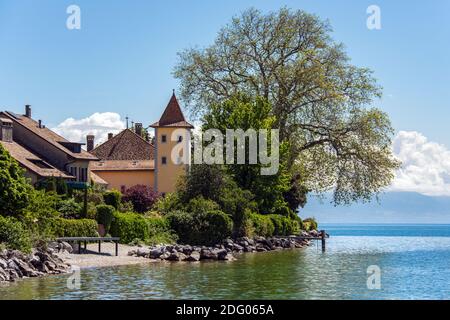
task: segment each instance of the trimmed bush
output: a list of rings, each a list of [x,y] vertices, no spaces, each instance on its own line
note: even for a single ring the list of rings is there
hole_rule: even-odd
[[[31,251],[31,240],[29,232],[25,229],[21,222],[14,218],[10,217],[4,217],[0,216],[0,243],[4,244],[6,248],[15,250],[19,250],[27,253]]]
[[[162,242],[174,242],[170,234],[169,222],[164,217],[146,217],[140,214],[132,213],[123,213],[115,212],[113,221],[111,225],[110,232],[112,236],[121,238],[121,243],[130,243],[137,240],[143,241],[147,243],[159,240]]]
[[[275,227],[270,216],[253,213],[252,212],[249,216],[249,220],[251,221],[253,227],[253,231],[255,235],[266,237],[274,235]]]
[[[80,217],[80,214],[83,208],[82,204],[78,203],[72,198],[69,199],[60,201],[57,205],[57,211],[61,214],[63,218],[70,219],[76,219]]]
[[[52,224],[53,235],[56,237],[98,237],[99,235],[97,231],[98,226],[97,221],[90,219],[81,219],[77,220],[73,219],[69,219],[57,218],[58,219],[53,219]]]
[[[182,243],[196,245],[214,245],[231,236],[233,229],[233,220],[226,214],[219,210],[214,210],[203,213],[204,212],[191,213],[180,211],[175,211],[167,215],[167,218],[170,223],[171,228],[176,232],[179,237],[179,239]]]
[[[110,191],[106,191],[103,195],[103,198],[106,205],[108,205],[112,206],[117,210],[118,210],[121,202],[121,198],[122,196],[120,192],[116,190],[108,190]]]
[[[97,211],[96,215],[96,219],[98,223],[103,225],[105,229],[106,234],[108,234],[114,217],[115,208],[113,206],[107,205],[100,205],[96,207]]]
[[[295,234],[298,234],[300,230],[300,226],[298,221],[296,220],[291,219],[287,217],[278,215],[269,215],[270,219],[271,219],[274,226],[274,235],[281,236],[287,236]]]

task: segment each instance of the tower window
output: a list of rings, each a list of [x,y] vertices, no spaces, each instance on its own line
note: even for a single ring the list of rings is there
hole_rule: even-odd
[[[178,143],[181,143],[183,140],[183,136],[178,136]]]
[[[167,158],[166,157],[162,157],[162,164],[165,165],[167,164]]]
[[[167,136],[166,135],[162,135],[161,137],[161,141],[162,143],[166,143],[167,141]]]

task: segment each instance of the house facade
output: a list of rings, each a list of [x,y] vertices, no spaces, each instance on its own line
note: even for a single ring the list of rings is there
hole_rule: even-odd
[[[74,185],[86,185],[92,180],[100,184],[106,184],[106,182],[91,172],[91,164],[99,160],[95,157],[81,148],[82,144],[68,141],[43,125],[41,120],[36,121],[32,117],[31,108],[28,104],[25,108],[25,113],[21,115],[8,111],[0,112],[0,130],[2,133],[0,137],[0,143],[19,163],[26,171],[26,175],[31,181],[34,184],[44,179],[52,177],[61,178]]]

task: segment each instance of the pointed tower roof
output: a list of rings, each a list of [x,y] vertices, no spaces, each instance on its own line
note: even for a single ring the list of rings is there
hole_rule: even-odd
[[[191,128],[195,128],[191,124],[186,121],[177,99],[174,91],[173,94],[164,112],[159,121],[151,125],[153,127],[170,127]]]

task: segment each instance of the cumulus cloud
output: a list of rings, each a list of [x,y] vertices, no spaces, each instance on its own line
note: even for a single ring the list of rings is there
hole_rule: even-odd
[[[450,196],[450,150],[445,146],[428,140],[423,134],[413,131],[400,131],[393,142],[393,149],[395,154],[402,163],[402,168],[396,173],[396,177],[392,186],[392,191],[405,191],[416,192],[430,196]]]
[[[107,112],[103,113],[95,113],[86,118],[80,119],[69,118],[65,120],[52,130],[69,140],[69,141],[86,143],[86,136],[91,134],[95,136],[95,143],[98,144],[106,141],[108,133],[112,133],[116,134],[125,128],[125,122],[121,120],[121,118],[119,114],[111,112]]]

